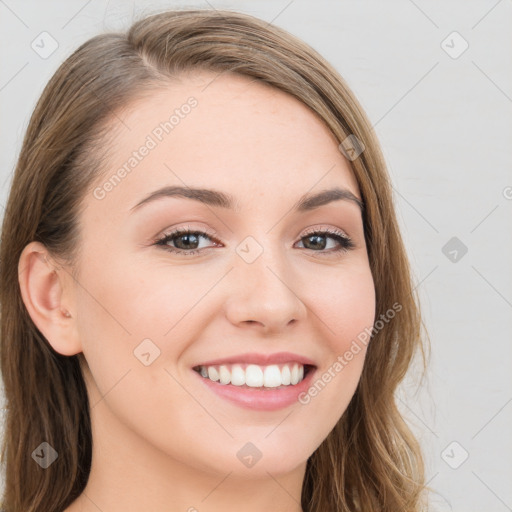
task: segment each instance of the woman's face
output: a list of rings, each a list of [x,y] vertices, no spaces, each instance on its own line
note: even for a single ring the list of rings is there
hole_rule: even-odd
[[[225,474],[231,471],[249,477],[289,472],[304,463],[340,419],[356,389],[363,365],[366,350],[353,351],[350,361],[344,356],[360,333],[373,325],[375,310],[374,286],[369,266],[360,207],[349,195],[361,198],[355,178],[334,137],[307,107],[284,93],[243,77],[194,73],[136,103],[115,118],[116,140],[110,150],[108,169],[86,197],[81,218],[82,237],[78,279],[72,283],[74,299],[71,309],[90,373],[86,372],[94,423],[115,442],[143,446],[196,469]],[[303,201],[321,192],[337,188],[344,192],[334,200]],[[189,229],[191,234],[174,235],[165,241],[166,234]],[[305,380],[295,384],[307,362]],[[165,194],[175,187],[183,189],[182,194]],[[306,393],[317,382],[317,392]]]

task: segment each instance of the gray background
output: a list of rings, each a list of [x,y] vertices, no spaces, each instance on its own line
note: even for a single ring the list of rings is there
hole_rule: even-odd
[[[429,2],[425,0],[324,1],[309,2],[302,0],[221,2],[216,0],[191,2],[51,1],[44,2],[0,0],[0,127],[0,205],[5,205],[12,173],[29,116],[43,88],[59,64],[82,42],[101,31],[123,29],[131,23],[133,13],[151,13],[162,7],[230,8],[252,14],[282,27],[306,41],[328,59],[346,79],[367,112],[381,142],[393,181],[396,204],[431,340],[432,356],[427,378],[421,385],[413,367],[397,395],[401,410],[425,449],[428,484],[437,491],[430,506],[432,511],[500,512],[512,509],[512,372],[512,188],[511,157],[512,65],[511,24],[512,4],[511,0]],[[41,45],[42,31],[47,31],[59,46],[51,55],[40,56],[30,45]],[[44,47],[51,50],[49,38]]]

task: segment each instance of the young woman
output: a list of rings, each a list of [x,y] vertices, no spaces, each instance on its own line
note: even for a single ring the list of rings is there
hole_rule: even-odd
[[[418,512],[424,507],[424,467],[419,445],[396,408],[394,393],[418,348],[424,356],[420,313],[394,211],[386,168],[372,129],[359,104],[338,73],[310,47],[284,31],[250,16],[228,11],[187,10],[160,13],[136,22],[126,34],[103,34],[86,42],[58,68],[36,106],[21,150],[3,222],[1,254],[1,368],[7,402],[3,458],[6,474],[4,512],[228,511],[232,510]]]

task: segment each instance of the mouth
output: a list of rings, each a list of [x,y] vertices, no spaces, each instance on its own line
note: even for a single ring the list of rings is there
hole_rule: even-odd
[[[303,381],[311,372],[315,370],[316,366],[311,364],[304,364],[300,362],[291,361],[279,364],[262,365],[245,363],[221,364],[212,364],[198,365],[193,368],[202,378],[223,385],[228,385],[239,388],[244,389],[277,390],[295,386]]]

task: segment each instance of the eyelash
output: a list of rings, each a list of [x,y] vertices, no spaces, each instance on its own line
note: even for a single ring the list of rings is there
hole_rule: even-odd
[[[217,243],[220,242],[211,234],[199,230],[183,229],[179,228],[165,235],[155,241],[155,245],[162,246],[164,250],[183,256],[191,255],[199,253],[202,249],[195,249],[187,251],[186,250],[173,248],[167,245],[167,243],[181,236],[193,234],[205,237]],[[317,251],[310,249],[306,249],[314,252],[325,253],[323,254],[343,253],[347,252],[355,247],[355,245],[351,238],[339,230],[327,229],[323,230],[316,229],[303,235],[300,240],[313,236],[329,235],[328,238],[333,238],[340,244],[340,248],[333,250],[327,250]]]

